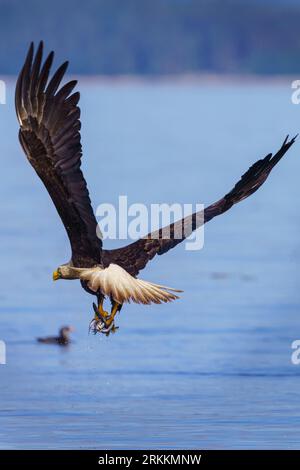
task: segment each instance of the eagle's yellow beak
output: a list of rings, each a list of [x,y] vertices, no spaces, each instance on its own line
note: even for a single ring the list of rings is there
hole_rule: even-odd
[[[60,274],[57,270],[53,272],[53,281],[56,281],[61,278]]]

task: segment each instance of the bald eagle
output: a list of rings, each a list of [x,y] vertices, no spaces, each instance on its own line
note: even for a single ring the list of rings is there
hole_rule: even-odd
[[[32,42],[17,81],[15,96],[16,113],[20,125],[19,138],[22,147],[30,163],[44,184],[64,225],[70,242],[72,254],[70,261],[58,267],[53,274],[53,279],[80,279],[83,289],[97,297],[97,304],[93,303],[94,315],[90,327],[94,333],[101,332],[107,334],[116,331],[115,316],[122,308],[123,303],[131,301],[144,304],[168,302],[178,298],[178,290],[138,279],[137,275],[155,255],[162,255],[181,242],[202,224],[227,211],[234,205],[254,193],[264,182],[274,167],[293,144],[296,137],[289,140],[288,135],[275,155],[270,154],[255,163],[241,178],[231,191],[219,200],[206,208],[201,214],[197,212],[168,226],[169,239],[164,237],[165,229],[150,234],[122,248],[111,250],[103,250],[101,240],[97,235],[97,222],[94,215],[85,179],[81,170],[81,160],[82,152],[80,130],[79,92],[72,92],[78,82],[74,80],[60,86],[68,66],[68,62],[63,63],[50,78],[50,73],[54,55],[53,50],[43,63],[43,45],[41,41],[34,55],[34,46]],[[103,302],[106,297],[110,299],[112,305],[110,313],[104,310]],[[178,238],[175,234],[183,227],[182,236]]]

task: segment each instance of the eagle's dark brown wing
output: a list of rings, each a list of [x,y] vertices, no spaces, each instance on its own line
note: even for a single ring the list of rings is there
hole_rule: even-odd
[[[188,237],[195,230],[204,223],[209,221],[216,216],[223,214],[235,204],[246,198],[255,192],[265,181],[274,167],[293,144],[296,137],[288,141],[288,136],[283,143],[281,148],[275,155],[269,154],[263,159],[256,162],[242,177],[232,190],[221,199],[215,203],[207,207],[204,211],[195,213],[160,230],[149,234],[145,237],[125,247],[119,249],[103,251],[103,261],[104,265],[108,265],[112,263],[118,264],[130,273],[131,275],[136,276],[156,254],[161,255],[165,253]],[[170,234],[169,238],[165,239],[165,234]]]
[[[20,125],[19,139],[29,161],[43,182],[52,199],[66,229],[72,247],[72,261],[75,266],[84,267],[92,266],[100,262],[102,244],[96,234],[97,223],[92,208],[86,183],[80,168],[82,152],[80,134],[80,110],[78,106],[80,95],[72,92],[77,82],[72,81],[60,87],[61,82],[68,66],[67,62],[60,67],[49,81],[49,76],[54,55],[52,51],[42,65],[43,43],[41,42],[34,58],[34,48],[32,43],[17,82],[15,97],[16,112]]]

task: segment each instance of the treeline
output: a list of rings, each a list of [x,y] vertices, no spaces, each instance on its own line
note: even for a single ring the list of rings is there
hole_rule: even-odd
[[[19,70],[28,41],[44,39],[48,47],[57,50],[59,59],[69,58],[71,62],[71,72],[86,74],[132,74],[149,75],[205,72],[239,74],[283,74],[300,72],[300,2],[277,0],[270,1],[256,0],[53,0],[0,0],[0,74],[15,74]]]

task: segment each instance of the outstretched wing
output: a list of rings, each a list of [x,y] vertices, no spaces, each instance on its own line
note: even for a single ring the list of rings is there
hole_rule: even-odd
[[[209,206],[203,211],[195,213],[156,232],[153,232],[131,244],[125,247],[119,249],[103,251],[103,262],[106,267],[111,263],[118,264],[130,273],[131,275],[136,276],[156,254],[162,255],[181,242],[200,226],[217,216],[222,214],[228,210],[235,204],[246,198],[255,192],[265,181],[274,167],[293,144],[296,137],[288,141],[288,136],[283,143],[281,148],[275,155],[269,154],[263,159],[256,162],[241,178],[231,191],[221,199],[215,203]],[[169,234],[169,238],[165,239],[165,234]]]
[[[71,81],[60,88],[60,84],[67,69],[68,61],[61,65],[52,78],[48,81],[54,53],[50,53],[42,66],[43,50],[43,43],[41,42],[34,58],[34,48],[32,43],[17,82],[15,97],[16,112],[20,124],[19,139],[29,161],[44,184],[53,201],[67,232],[72,247],[72,261],[75,266],[92,266],[100,262],[102,245],[96,234],[97,223],[92,208],[86,183],[80,168],[82,152],[80,134],[80,110],[78,106],[80,95],[72,92],[77,82]]]

